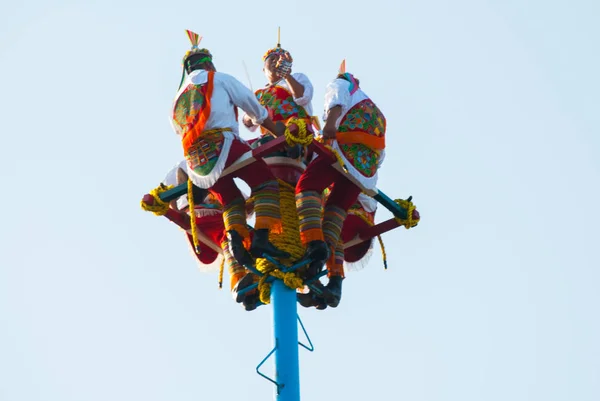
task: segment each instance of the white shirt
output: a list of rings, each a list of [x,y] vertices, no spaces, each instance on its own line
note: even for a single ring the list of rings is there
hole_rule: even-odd
[[[254,124],[259,125],[268,117],[268,111],[257,100],[252,91],[245,86],[234,77],[225,73],[215,72],[213,91],[211,98],[211,112],[204,129],[208,130],[216,128],[229,128],[237,136],[239,136],[239,124],[235,117],[234,106],[241,108],[252,120]],[[175,98],[175,102],[186,88],[189,84],[202,85],[206,83],[208,79],[208,71],[204,70],[194,70],[186,78]],[[173,127],[178,135],[182,134],[176,124],[172,123]]]
[[[343,118],[352,107],[362,101],[368,99],[368,96],[359,88],[352,94],[349,93],[350,82],[338,78],[331,82],[326,88],[324,114],[323,119],[326,122],[329,110],[337,106],[341,106],[342,110],[340,116],[335,123],[335,127],[338,128]]]

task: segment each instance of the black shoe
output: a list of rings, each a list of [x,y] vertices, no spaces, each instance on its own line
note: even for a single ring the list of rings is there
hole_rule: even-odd
[[[254,276],[252,273],[248,273],[243,277],[242,277],[234,287],[232,291],[233,294],[237,303],[241,303],[246,311],[251,311],[257,308],[259,300],[259,295],[257,289],[250,290],[242,294],[239,294],[240,291],[248,287],[254,283]]]
[[[231,251],[233,255],[240,265],[245,266],[249,265],[253,267],[254,262],[249,252],[245,248],[243,242],[243,238],[237,231],[233,230],[229,230],[227,233],[227,237],[229,242],[229,246]]]
[[[329,258],[330,254],[329,248],[326,242],[319,240],[308,242],[304,257],[324,262]]]
[[[327,305],[334,308],[338,306],[341,300],[342,294],[342,284],[343,278],[340,276],[333,276],[329,278],[329,282],[325,287],[325,291],[324,295]]]
[[[329,257],[329,248],[326,242],[318,240],[316,240],[308,243],[303,259],[311,259],[311,261],[306,272],[305,276],[305,280],[311,279],[321,272],[326,262]]]
[[[260,229],[254,231],[254,236],[252,242],[250,250],[251,255],[257,258],[263,257],[263,254],[267,254],[273,257],[285,259],[290,257],[289,253],[282,251],[275,247],[268,239],[269,231],[268,229]]]
[[[240,291],[248,287],[254,283],[254,279],[253,274],[248,273],[240,279],[234,287],[232,291],[235,296],[235,301],[238,303],[242,303],[247,296],[248,296],[251,291],[243,293],[244,294],[239,294],[239,290]]]
[[[319,310],[323,310],[327,308],[327,304],[325,300],[322,296],[317,295],[312,289],[307,294],[299,293],[297,295],[297,300],[300,305],[306,308],[314,307]],[[317,280],[312,285],[319,288],[322,292],[326,292],[325,286],[321,282]]]
[[[297,297],[298,303],[302,306],[306,308],[314,307],[319,310],[323,310],[327,308],[327,305],[324,299],[315,295],[311,292],[305,294],[298,294]]]
[[[260,300],[258,292],[256,292],[247,296],[246,296],[243,302],[244,309],[247,311],[251,311],[255,310],[258,306]]]

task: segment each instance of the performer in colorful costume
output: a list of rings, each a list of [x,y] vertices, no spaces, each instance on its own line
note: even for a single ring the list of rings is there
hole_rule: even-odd
[[[371,99],[360,89],[358,81],[352,74],[345,72],[345,60],[335,80],[328,85],[326,91],[323,136],[339,156],[351,176],[367,189],[375,189],[377,182],[377,171],[384,157],[386,122],[384,115]],[[311,162],[296,185],[296,201],[300,223],[301,239],[307,247],[306,256],[315,260],[309,271],[319,270],[328,258],[334,258],[328,265],[335,266],[335,249],[338,245],[343,225],[348,210],[356,201],[362,190],[345,175],[339,172],[331,165],[331,159],[319,156]],[[338,274],[330,277],[327,287],[328,293],[326,301],[329,306],[336,307],[340,301],[343,276]],[[321,193],[331,185],[331,192],[325,204],[321,220]]]
[[[309,132],[314,132],[312,126],[313,118],[312,101],[314,90],[312,84],[306,75],[301,73],[292,73],[292,67],[293,59],[289,51],[282,48],[278,40],[277,46],[267,51],[263,56],[263,71],[269,83],[264,88],[258,89],[255,93],[258,100],[267,110],[271,119],[275,122],[281,122],[287,125],[292,119],[304,121]],[[298,145],[277,154],[287,156],[296,159],[305,154],[307,150]],[[273,139],[273,136],[266,136],[267,132],[262,128],[263,137],[256,141],[254,146],[259,146]],[[256,128],[249,116],[244,115],[243,124],[253,132]]]
[[[222,286],[223,274],[223,267],[227,267],[230,280],[230,290],[235,300],[239,303],[243,303],[246,310],[255,310],[258,296],[239,297],[237,294],[239,281],[247,274],[247,270],[237,261],[230,250],[228,241],[225,235],[223,219],[223,207],[213,194],[194,185],[193,190],[196,227],[203,235],[203,240],[199,241],[199,249],[196,249],[191,232],[185,232],[191,250],[198,260],[200,271],[212,271],[216,266],[220,266],[219,286]],[[166,186],[176,186],[187,182],[189,178],[187,172],[187,161],[184,159],[172,168],[161,183]],[[170,207],[179,213],[183,213],[189,216],[189,204],[187,195],[183,195],[170,203]],[[247,207],[246,211],[249,216],[254,211]]]
[[[314,90],[311,82],[305,74],[291,72],[293,60],[291,54],[278,43],[276,47],[269,50],[263,55],[264,66],[263,71],[269,83],[264,88],[258,89],[255,93],[258,100],[268,111],[270,118],[275,122],[279,121],[286,123],[292,118],[303,119],[309,127],[312,122],[312,99]],[[250,128],[255,127],[251,119],[245,114],[243,121],[246,126]]]
[[[290,256],[272,245],[268,240],[269,231],[279,232],[281,228],[279,205],[279,184],[263,161],[259,160],[228,175],[222,177],[222,172],[251,148],[238,137],[237,106],[249,115],[255,125],[259,125],[279,136],[283,134],[285,126],[280,123],[276,125],[268,116],[267,110],[258,102],[251,91],[233,77],[227,74],[216,72],[210,51],[198,47],[201,37],[187,30],[193,48],[183,58],[184,71],[181,84],[173,104],[172,123],[175,130],[181,137],[189,176],[194,185],[210,191],[224,207],[223,217],[232,252],[241,265],[253,263],[251,255],[257,258],[266,253],[276,257]],[[250,234],[247,228],[244,199],[234,181],[234,177],[242,179],[250,186],[255,203],[256,223],[249,254],[245,247],[250,245]]]

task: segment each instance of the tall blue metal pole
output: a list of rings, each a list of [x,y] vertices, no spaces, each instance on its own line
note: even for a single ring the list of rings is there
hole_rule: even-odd
[[[282,280],[278,279],[273,282],[271,290],[271,302],[273,306],[274,339],[276,348],[275,353],[275,361],[276,381],[279,385],[276,391],[276,401],[300,401],[299,364],[298,330],[297,309],[297,301],[296,290],[288,287],[284,284]]]

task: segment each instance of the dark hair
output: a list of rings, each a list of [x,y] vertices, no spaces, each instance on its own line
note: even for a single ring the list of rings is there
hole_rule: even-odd
[[[188,74],[195,70],[204,69],[208,69],[212,67],[214,70],[214,66],[210,60],[207,60],[200,62],[203,58],[204,59],[211,56],[203,53],[198,53],[190,55],[185,61],[184,64],[186,70]]]
[[[349,82],[349,81],[345,75],[343,74],[338,74],[337,79],[341,79],[345,80]],[[358,78],[354,77],[354,79],[355,79],[358,86],[360,87],[360,82]]]

